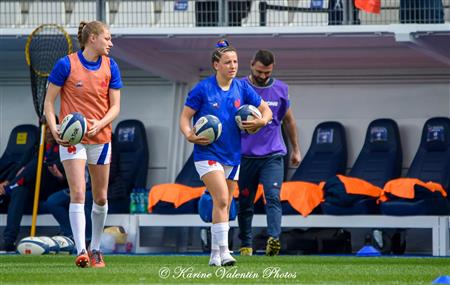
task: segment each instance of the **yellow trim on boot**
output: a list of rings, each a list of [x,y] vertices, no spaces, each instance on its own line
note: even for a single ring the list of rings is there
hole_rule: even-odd
[[[253,252],[253,249],[250,247],[243,247],[238,251],[240,251],[240,255],[243,256],[252,256]]]

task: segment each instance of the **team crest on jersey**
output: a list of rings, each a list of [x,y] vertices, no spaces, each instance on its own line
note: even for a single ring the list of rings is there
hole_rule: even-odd
[[[101,82],[101,86],[102,88],[106,88],[108,86],[106,80]]]
[[[241,106],[240,99],[239,98],[235,100],[234,103],[235,108],[239,108]]]
[[[76,154],[77,148],[76,150],[76,146],[69,146],[67,150],[69,154],[70,153]]]
[[[213,102],[215,103],[212,103],[212,107],[216,109],[220,108],[219,107],[219,104],[217,102]]]
[[[83,85],[82,81],[78,81],[75,85],[76,88],[80,88],[84,86]]]

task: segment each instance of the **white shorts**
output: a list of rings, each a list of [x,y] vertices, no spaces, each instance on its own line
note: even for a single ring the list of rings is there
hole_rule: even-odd
[[[68,147],[64,147],[60,145],[59,152],[61,161],[75,159],[87,160],[87,164],[100,165],[110,164],[111,158],[111,143],[101,144],[80,144]]]
[[[211,160],[205,160],[203,161],[196,161],[195,164],[196,169],[201,178],[206,174],[210,172],[218,170],[223,172],[225,174],[225,178],[229,180],[233,180],[237,181],[239,177],[240,165],[235,166],[231,166],[223,165],[221,163]]]

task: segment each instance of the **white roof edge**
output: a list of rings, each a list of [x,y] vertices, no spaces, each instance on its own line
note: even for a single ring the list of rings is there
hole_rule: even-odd
[[[353,34],[382,34],[386,33],[390,34],[419,33],[437,33],[450,34],[450,22],[443,24],[401,24],[379,25],[359,25],[302,27],[298,26],[280,27],[212,27],[190,28],[165,28],[149,27],[143,28],[139,27],[131,28],[127,28],[111,27],[112,36],[141,37],[184,37],[213,36],[217,37],[234,36],[271,36],[275,37],[292,36],[324,35],[335,36]],[[0,28],[0,37],[17,37],[28,36],[35,29],[31,28]],[[77,35],[77,28],[67,28],[66,31],[71,35]]]

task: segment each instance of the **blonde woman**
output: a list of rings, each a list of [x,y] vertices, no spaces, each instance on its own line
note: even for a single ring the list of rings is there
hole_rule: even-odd
[[[112,44],[110,31],[104,23],[97,21],[87,22],[81,22],[79,27],[78,38],[81,50],[64,57],[57,62],[49,77],[49,84],[44,105],[46,117],[53,136],[60,146],[60,157],[63,164],[70,188],[70,197],[69,216],[72,230],[77,250],[76,265],[80,267],[106,267],[100,248],[100,239],[104,226],[108,210],[107,194],[111,154],[111,139],[112,129],[111,122],[118,116],[120,109],[120,90],[122,83],[119,69],[117,63],[112,59],[108,57]],[[87,132],[81,143],[71,146],[68,142],[61,139],[54,118],[55,111],[54,107],[56,98],[60,94],[61,99],[60,118],[64,118],[68,114],[72,112],[80,112],[86,117],[88,124]],[[92,236],[89,250],[87,250],[85,240],[85,231],[86,221],[84,213],[85,193],[85,168],[87,162],[91,180],[93,199],[94,200],[91,214],[92,224]]]

